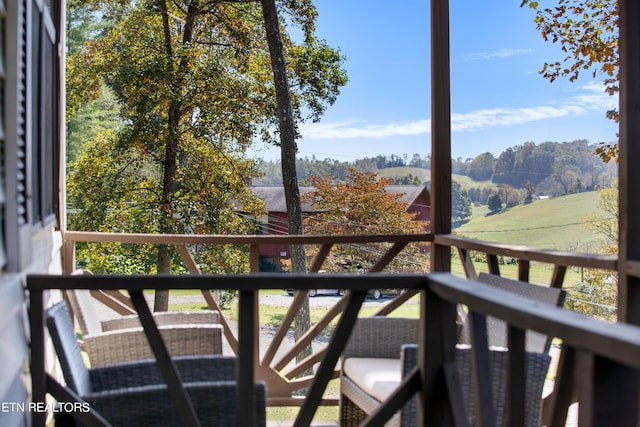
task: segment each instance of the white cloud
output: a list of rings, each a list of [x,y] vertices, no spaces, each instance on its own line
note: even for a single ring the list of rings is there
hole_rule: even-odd
[[[400,122],[384,124],[367,124],[359,125],[353,122],[349,122],[320,124],[311,124],[301,126],[301,132],[304,138],[315,139],[334,139],[357,138],[376,138],[406,135],[418,135],[430,132],[430,120],[425,119],[411,122]]]
[[[467,113],[452,114],[452,131],[473,131],[491,127],[513,125],[549,119],[580,116],[592,111],[605,111],[615,107],[617,103],[617,98],[607,95],[601,83],[590,83],[580,87],[581,94],[546,105],[530,107],[480,110]]]
[[[481,60],[488,60],[493,58],[508,57],[524,55],[534,52],[534,49],[522,49],[504,48],[496,51],[478,52],[459,56],[457,60],[464,62],[469,62]]]
[[[579,88],[581,94],[545,105],[515,108],[502,108],[479,110],[463,113],[452,113],[451,118],[452,132],[471,132],[493,127],[514,125],[549,119],[580,116],[592,111],[604,111],[613,108],[617,105],[617,98],[605,94],[603,85],[596,83],[590,83]],[[380,124],[361,124],[354,122],[343,122],[308,124],[301,126],[301,133],[305,139],[332,139],[377,138],[426,134],[430,132],[431,122],[428,118],[421,120]]]

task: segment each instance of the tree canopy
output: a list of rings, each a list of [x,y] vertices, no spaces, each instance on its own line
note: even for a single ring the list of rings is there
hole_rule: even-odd
[[[72,114],[102,93],[98,88],[105,83],[118,101],[121,128],[86,143],[85,151],[72,166],[69,181],[69,199],[75,212],[70,219],[70,229],[168,233],[183,232],[223,234],[251,232],[253,224],[237,215],[233,207],[240,202],[249,213],[260,214],[262,206],[247,189],[247,182],[258,175],[254,162],[246,157],[246,149],[258,138],[277,144],[277,111],[261,9],[256,2],[192,0],[168,2],[164,0],[105,0],[70,5],[110,11],[95,14],[94,19],[110,19],[107,25],[69,53],[68,103]],[[281,1],[282,28],[299,28],[302,35],[299,41],[285,31],[283,36],[286,59],[291,66],[292,103],[296,122],[319,119],[325,108],[334,101],[346,79],[341,53],[314,36],[316,13],[311,1]],[[209,271],[239,271],[247,264],[242,260],[233,266],[227,264],[242,257],[240,253],[221,255],[220,250],[197,253]],[[170,248],[160,246],[153,271],[169,272],[172,268]]]
[[[393,181],[379,177],[375,174],[351,169],[345,181],[336,181],[331,177],[312,176],[310,180],[315,188],[314,192],[306,193],[302,198],[319,213],[308,216],[305,226],[308,233],[337,235],[344,234],[356,235],[369,234],[401,234],[425,232],[428,224],[415,218],[415,214],[407,212],[407,203],[401,200],[401,195],[388,193],[384,188]],[[368,269],[374,264],[386,246],[378,244],[343,246],[332,252],[330,269],[341,272],[345,269]],[[415,246],[406,250],[392,265],[391,269],[410,271],[423,270],[428,262],[421,248]],[[416,257],[423,257],[420,261],[416,261]]]
[[[459,183],[455,181],[452,181],[452,206],[451,219],[453,223],[464,221],[472,215],[471,206],[471,201],[468,194],[466,190],[462,189]]]
[[[528,6],[536,11],[535,23],[543,38],[559,44],[566,55],[560,60],[553,60],[544,63],[541,73],[544,77],[552,82],[560,77],[575,81],[582,72],[591,72],[592,76],[602,76],[606,91],[610,96],[618,92],[618,20],[616,0],[558,0],[553,7],[544,7],[540,1],[522,0],[521,6]],[[596,152],[604,162],[618,158],[618,147],[607,142],[601,142]],[[618,118],[617,110],[606,111],[607,117],[617,122]]]

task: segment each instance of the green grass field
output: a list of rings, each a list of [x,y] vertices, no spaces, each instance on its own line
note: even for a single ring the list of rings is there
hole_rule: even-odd
[[[170,309],[178,311],[192,311],[207,310],[208,308],[200,294],[200,291],[194,290],[180,290],[182,291],[171,290],[171,296],[183,296],[188,295],[193,296],[194,302],[188,302],[170,303]],[[283,306],[261,305],[259,313],[260,324],[263,325],[277,327],[282,321],[288,308],[287,306]],[[389,316],[394,317],[408,317],[419,318],[419,301],[418,297],[414,297],[396,310]],[[316,323],[327,311],[326,307],[310,307],[311,323]],[[237,320],[238,316],[237,307],[234,303],[230,309],[223,309],[223,313],[227,319]],[[284,290],[261,290],[259,295],[285,295]],[[365,307],[361,310],[360,315],[365,317],[373,315],[379,308],[373,308]],[[330,324],[326,333],[329,333],[335,326],[339,317],[336,317]]]
[[[455,229],[455,233],[466,237],[500,243],[529,246],[542,249],[549,249],[593,253],[597,253],[601,243],[599,236],[585,226],[583,217],[596,210],[598,196],[597,192],[587,192],[560,197],[537,200],[527,205],[520,205],[490,216],[486,210],[474,210],[474,217],[467,223]]]

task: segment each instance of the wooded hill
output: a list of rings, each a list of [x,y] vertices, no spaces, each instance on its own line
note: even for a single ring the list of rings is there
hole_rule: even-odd
[[[452,159],[453,178],[469,195],[474,202],[486,203],[486,198],[479,193],[486,192],[485,196],[500,187],[504,189],[510,187],[525,193],[523,197],[541,195],[556,196],[593,190],[611,185],[617,174],[616,165],[612,162],[605,164],[594,152],[597,147],[584,139],[571,142],[545,142],[541,144],[530,142],[508,148],[497,156],[487,151],[473,158],[461,159]],[[430,177],[430,156],[422,157],[418,153],[410,157],[406,155],[377,156],[373,158],[364,158],[349,162],[342,162],[329,158],[321,160],[314,156],[297,159],[297,171],[301,185],[307,185],[309,176],[331,176],[338,180],[343,180],[349,168],[354,168],[361,171],[376,172],[381,176],[393,179],[394,184],[428,184]],[[282,181],[279,162],[267,161],[260,161],[259,169],[265,175],[253,183],[262,185],[279,185]]]
[[[520,199],[533,198],[537,196],[557,196],[594,190],[609,186],[618,175],[615,162],[604,163],[594,152],[597,147],[584,139],[571,142],[546,142],[539,144],[528,142],[508,148],[497,156],[488,152],[466,159],[452,159],[453,178],[468,194],[472,201],[485,204],[489,195],[501,188],[507,192],[514,190],[521,194]],[[321,160],[314,156],[297,159],[297,172],[301,185],[308,185],[310,175],[330,176],[343,181],[350,167],[365,172],[375,172],[384,177],[393,179],[394,184],[413,185],[429,184],[431,156],[421,157],[418,153],[411,156],[381,155],[371,158],[366,157],[348,163],[328,158]],[[264,176],[253,183],[262,185],[280,185],[282,181],[279,162],[260,160],[259,167]],[[510,198],[518,199],[514,196],[502,198],[505,204],[519,204],[519,200],[509,203]]]

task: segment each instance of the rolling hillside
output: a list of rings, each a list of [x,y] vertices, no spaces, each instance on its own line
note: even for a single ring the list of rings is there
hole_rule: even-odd
[[[598,194],[594,191],[547,199],[537,200],[528,205],[519,205],[494,215],[487,215],[488,211],[487,206],[473,207],[473,217],[469,222],[455,229],[455,233],[463,236],[489,241],[530,246],[542,249],[566,250],[593,253],[598,251],[600,246],[600,237],[583,225],[583,218],[596,209]],[[423,181],[430,181],[430,170],[405,166],[381,169],[377,174],[389,178],[395,178],[411,174],[418,177]],[[453,180],[459,183],[463,189],[478,187],[498,188],[498,186],[490,181],[475,181],[466,176],[453,174]]]
[[[555,198],[538,200],[528,205],[520,205],[498,214],[487,216],[483,215],[475,217],[455,230],[456,234],[477,239],[495,242],[530,246],[543,249],[567,250],[583,252],[597,252],[600,245],[600,237],[584,226],[583,221],[584,216],[595,210],[598,197],[598,192],[586,192]]]

